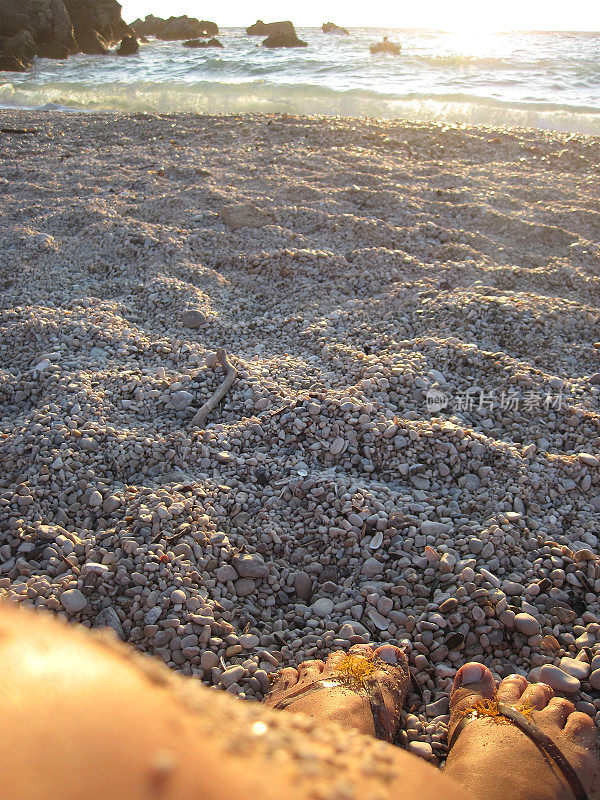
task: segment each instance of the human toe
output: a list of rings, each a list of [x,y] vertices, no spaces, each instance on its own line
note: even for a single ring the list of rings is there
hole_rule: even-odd
[[[301,663],[298,668],[299,680],[304,681],[312,679],[317,679],[324,670],[325,664],[322,660],[308,660]]]

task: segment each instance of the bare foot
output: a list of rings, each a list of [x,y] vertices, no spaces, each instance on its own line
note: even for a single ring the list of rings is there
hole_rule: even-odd
[[[481,800],[574,800],[573,790],[554,760],[536,746],[532,739],[513,724],[494,721],[493,716],[470,721],[457,738],[448,757],[444,772]],[[590,800],[600,800],[600,767],[597,753],[594,723],[588,715],[576,711],[572,703],[561,697],[554,697],[553,690],[544,683],[530,684],[523,676],[511,675],[504,679],[497,690],[494,678],[487,668],[477,663],[468,663],[457,672],[450,701],[451,716],[449,728],[449,739],[469,708],[485,700],[496,700],[522,712],[557,745],[577,774]]]
[[[277,709],[286,709],[320,719],[336,722],[341,725],[392,742],[396,734],[401,709],[408,690],[410,676],[407,658],[403,651],[393,645],[384,645],[374,650],[369,645],[355,645],[347,654],[341,651],[331,654],[325,662],[318,660],[302,662],[298,668],[284,668],[278,675],[276,681],[264,702],[268,706]]]

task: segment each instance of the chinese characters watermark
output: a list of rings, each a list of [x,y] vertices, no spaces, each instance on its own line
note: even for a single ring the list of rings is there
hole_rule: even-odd
[[[431,389],[427,391],[426,396],[427,409],[432,412],[438,412],[450,406],[456,411],[467,412],[481,410],[521,411],[526,412],[561,410],[566,399],[565,394],[561,391],[553,393],[540,391],[497,390],[493,389],[487,391],[478,387],[474,387],[458,392],[452,396],[438,389]]]

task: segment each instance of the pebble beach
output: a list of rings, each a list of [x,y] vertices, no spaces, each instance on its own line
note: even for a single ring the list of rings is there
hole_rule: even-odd
[[[600,139],[593,136],[518,128],[274,115],[127,114],[0,110],[0,597],[94,628],[107,627],[135,649],[156,656],[174,670],[250,702],[261,701],[276,670],[364,642],[398,644],[408,652],[413,680],[398,744],[436,764],[445,759],[449,693],[456,670],[467,661],[481,661],[499,678],[515,672],[549,684],[600,723]],[[218,350],[236,372],[223,398],[198,425],[192,419],[227,378]]]

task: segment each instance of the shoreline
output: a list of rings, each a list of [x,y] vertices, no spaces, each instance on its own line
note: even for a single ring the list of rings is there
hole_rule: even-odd
[[[53,611],[90,627],[107,625],[139,650],[153,654],[174,669],[220,687],[221,661],[244,668],[231,692],[260,701],[270,671],[362,641],[402,643],[420,689],[408,695],[414,721],[403,744],[443,760],[448,694],[457,666],[479,658],[500,678],[515,669],[535,681],[546,663],[568,670],[566,658],[578,656],[590,666],[572,698],[600,726],[600,701],[592,684],[600,656],[600,371],[600,249],[600,137],[516,128],[280,115],[114,114],[0,110],[0,128],[36,128],[36,135],[0,134],[0,254],[0,452],[5,471],[0,481],[0,597]],[[202,430],[190,425],[195,412],[222,383],[224,375],[213,359],[223,346],[239,375]]]
[[[414,118],[409,116],[387,117],[363,115],[316,113],[308,114],[276,110],[269,112],[252,111],[232,112],[176,111],[137,110],[126,112],[120,109],[103,109],[37,106],[33,107],[3,105],[0,101],[0,114],[79,114],[88,115],[92,117],[106,115],[111,118],[130,117],[164,118],[169,117],[194,117],[204,119],[284,119],[303,119],[326,123],[339,121],[357,124],[364,123],[403,126],[430,126],[434,128],[447,128],[455,130],[477,130],[486,131],[491,134],[499,132],[529,133],[535,135],[555,135],[570,140],[574,138],[600,139],[600,126],[597,134],[575,129],[567,124],[562,128],[527,125],[499,124],[492,122],[477,123],[459,119],[431,118]],[[600,125],[600,113],[589,116],[598,117]]]
[[[259,37],[247,36],[242,29],[222,31],[225,48],[186,48],[183,41],[153,39],[140,45],[139,53],[121,57],[112,52],[105,55],[74,55],[62,62],[38,58],[29,73],[4,73],[0,85],[0,105],[7,108],[50,109],[80,108],[95,111],[167,113],[291,113],[299,115],[325,114],[330,116],[497,125],[600,135],[600,108],[598,104],[596,51],[590,38],[557,33],[556,37],[515,33],[469,42],[449,34],[409,32],[390,34],[402,41],[402,51],[398,57],[373,55],[368,52],[378,35],[372,30],[341,37],[326,35],[317,30],[301,29],[309,48],[263,49]]]

